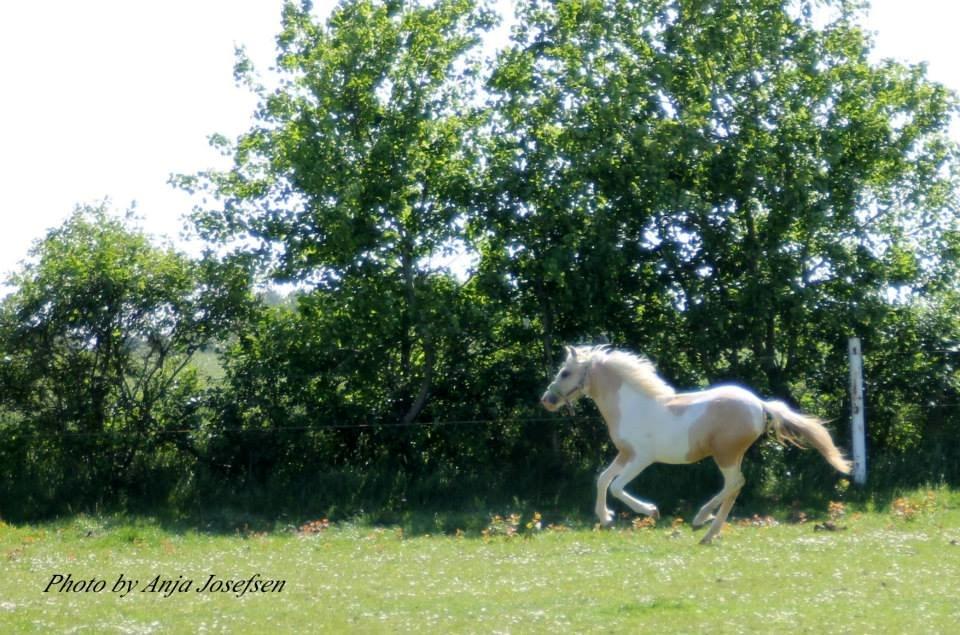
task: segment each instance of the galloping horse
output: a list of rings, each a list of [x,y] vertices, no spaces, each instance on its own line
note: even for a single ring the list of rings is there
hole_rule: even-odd
[[[747,389],[729,385],[719,386],[700,391],[679,394],[656,374],[653,364],[645,358],[606,347],[566,347],[567,359],[541,399],[543,406],[552,413],[562,405],[570,406],[584,394],[595,402],[605,421],[618,453],[613,461],[600,475],[597,482],[596,514],[605,525],[613,522],[613,514],[606,504],[607,488],[636,512],[659,518],[658,508],[625,492],[624,487],[652,463],[687,464],[712,456],[724,478],[724,488],[699,510],[692,524],[695,529],[712,519],[712,524],[700,543],[709,544],[720,530],[745,482],[740,468],[745,451],[768,429],[767,417],[778,441],[804,447],[808,444],[816,448],[833,467],[847,475],[852,467],[835,445],[821,420],[794,411],[781,401],[763,401]]]

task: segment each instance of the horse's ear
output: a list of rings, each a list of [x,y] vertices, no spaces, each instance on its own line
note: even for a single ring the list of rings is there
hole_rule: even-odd
[[[574,361],[578,360],[577,359],[577,353],[575,348],[569,345],[565,345],[565,349],[568,357]]]

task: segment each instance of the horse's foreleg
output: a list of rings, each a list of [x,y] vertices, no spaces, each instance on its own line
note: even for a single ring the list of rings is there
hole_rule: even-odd
[[[623,451],[616,456],[614,460],[599,476],[597,482],[597,493],[595,509],[595,513],[602,524],[606,526],[612,523],[614,519],[613,512],[606,506],[606,494],[611,482],[622,470],[627,461]]]
[[[634,455],[613,480],[610,486],[611,493],[625,503],[636,512],[640,513],[659,519],[660,515],[656,505],[636,498],[625,491],[625,486],[653,462],[647,458]]]
[[[701,541],[701,544],[709,544],[721,529],[740,491],[745,483],[738,461],[735,465],[724,468],[720,468],[724,476],[724,486],[718,497],[722,499],[719,510],[706,534]]]

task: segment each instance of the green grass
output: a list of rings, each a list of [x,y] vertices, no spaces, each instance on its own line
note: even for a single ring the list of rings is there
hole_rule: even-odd
[[[960,621],[960,495],[946,490],[915,493],[886,505],[867,505],[862,511],[836,506],[808,522],[771,524],[767,517],[728,524],[717,544],[701,548],[696,534],[680,521],[636,528],[628,519],[612,530],[595,530],[590,524],[532,527],[534,518],[485,519],[486,529],[459,535],[411,535],[400,527],[373,527],[357,523],[257,532],[240,527],[234,532],[211,533],[167,527],[148,519],[77,517],[67,521],[31,526],[0,525],[0,632],[125,632],[512,632],[631,633],[647,627],[663,632],[713,632],[950,633]],[[194,589],[211,574],[241,580],[254,574],[286,581],[281,593],[199,593]],[[192,590],[168,596],[136,590],[124,597],[109,590],[120,574],[144,584],[155,576],[194,581]],[[76,580],[94,577],[107,583],[100,593],[43,592],[53,575],[69,573]],[[815,531],[815,526],[830,520],[837,531]]]

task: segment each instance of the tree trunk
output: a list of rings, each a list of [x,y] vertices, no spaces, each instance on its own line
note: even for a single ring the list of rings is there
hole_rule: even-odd
[[[402,420],[403,425],[408,425],[414,422],[425,406],[431,389],[435,362],[435,349],[430,338],[428,336],[424,341],[424,364],[423,375],[418,392],[410,407]]]

